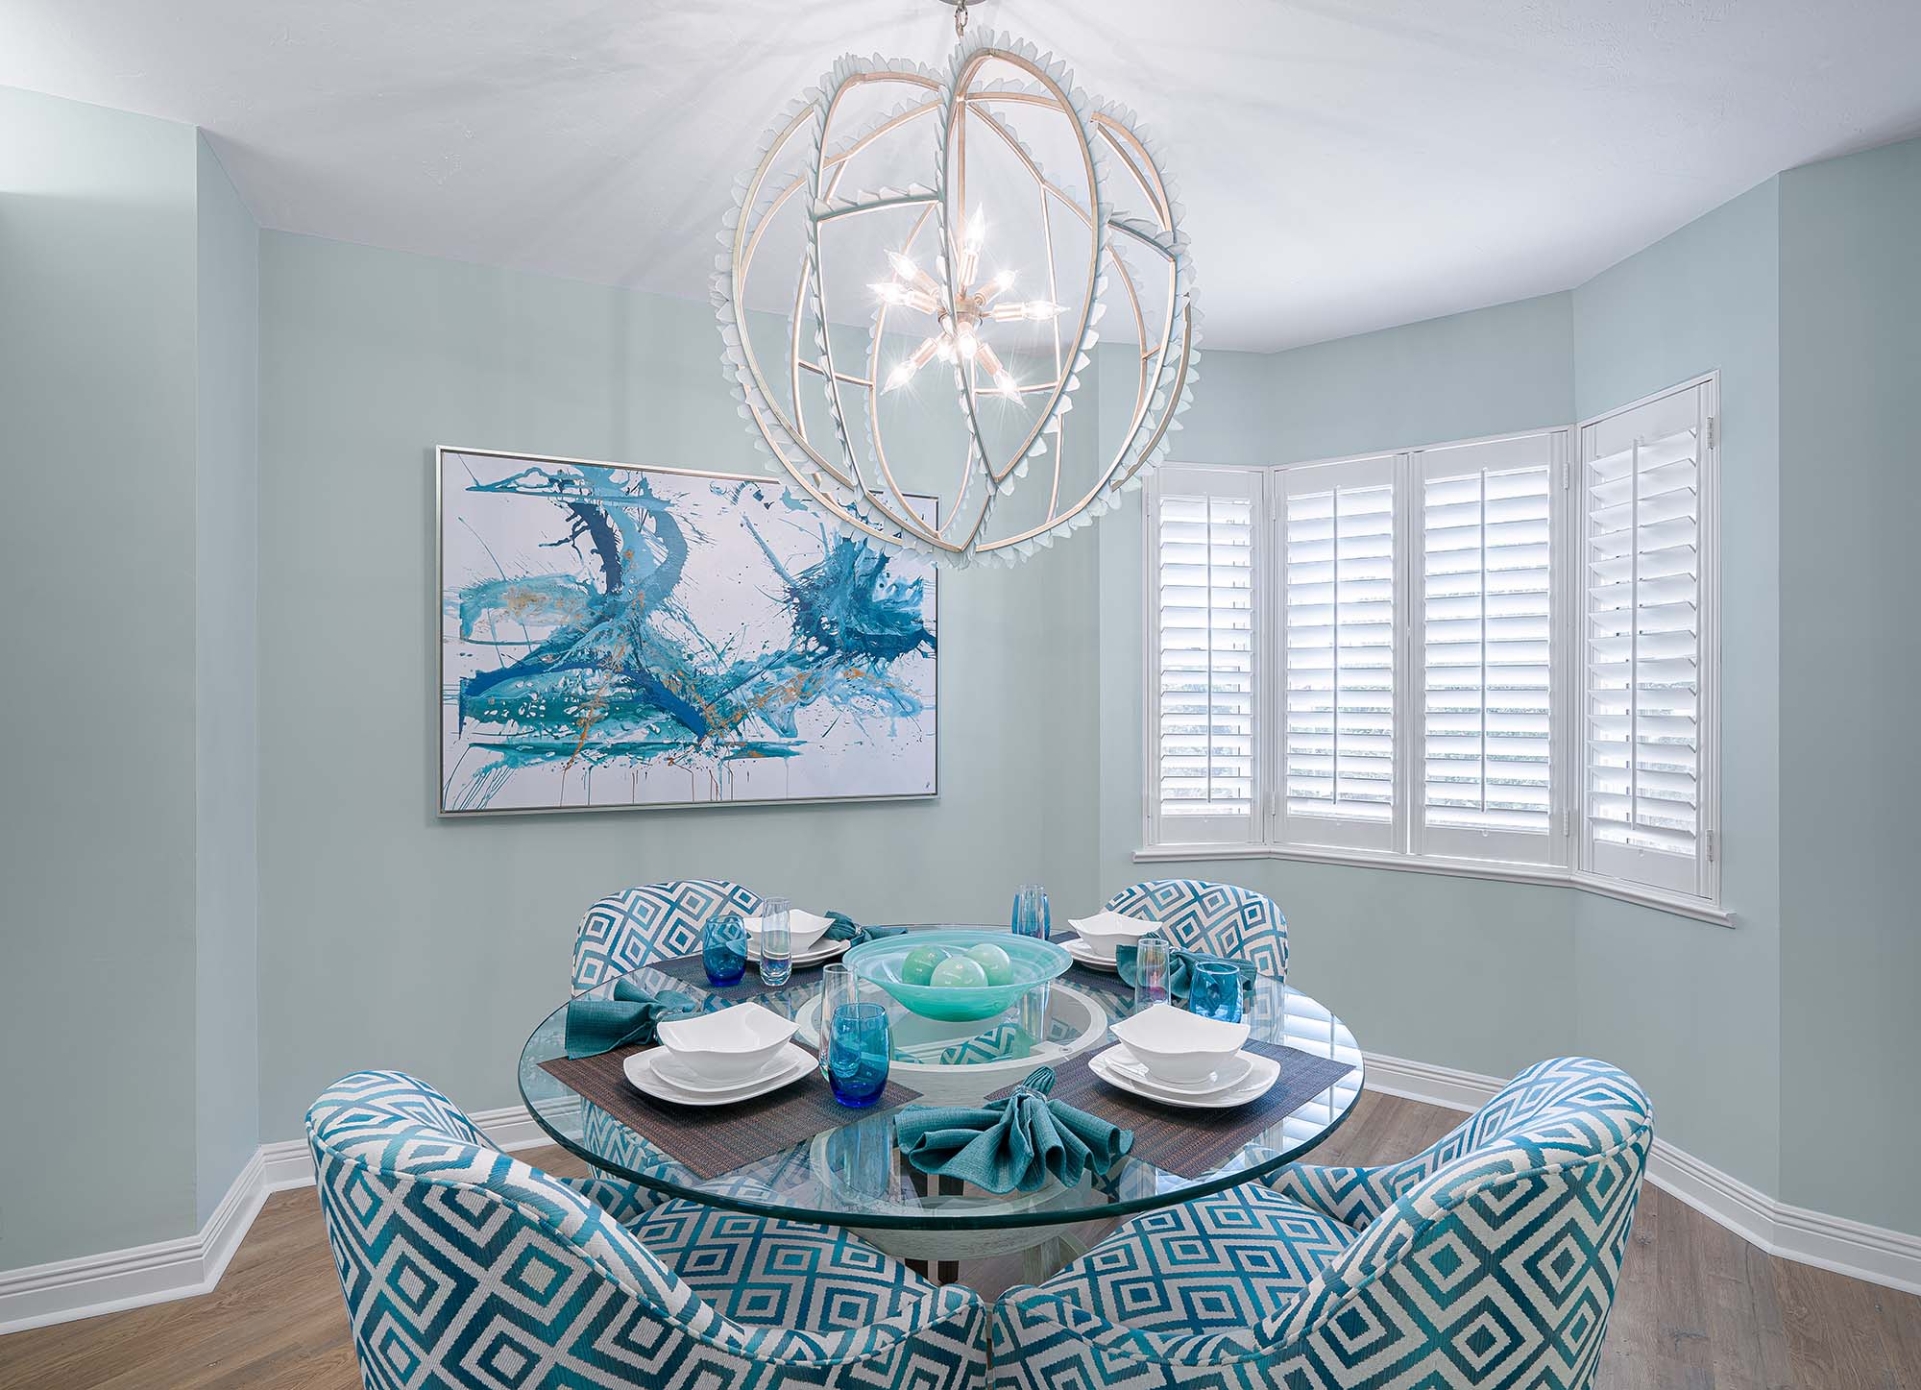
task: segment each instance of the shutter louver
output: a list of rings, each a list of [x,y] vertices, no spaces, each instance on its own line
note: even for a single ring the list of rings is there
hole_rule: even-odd
[[[1284,530],[1283,588],[1286,672],[1284,776],[1286,814],[1378,828],[1380,845],[1394,819],[1395,755],[1395,520],[1392,461],[1367,460],[1343,473],[1354,480],[1315,489],[1315,469],[1290,476]],[[1297,826],[1290,838],[1329,838],[1329,830],[1307,831]]]
[[[1589,518],[1589,816],[1595,840],[1692,856],[1697,838],[1699,635],[1698,617],[1699,497],[1695,431],[1689,430],[1593,460],[1587,467]]]
[[[1256,505],[1252,496],[1164,495],[1159,499],[1156,544],[1158,663],[1157,796],[1160,817],[1172,821],[1225,816],[1241,823],[1233,838],[1248,839],[1254,805],[1255,669],[1253,588]],[[1169,827],[1173,838],[1187,838],[1178,827]]]
[[[1546,836],[1551,828],[1551,555],[1552,469],[1545,463],[1531,467],[1448,472],[1426,478],[1422,514],[1423,550],[1423,757],[1420,793],[1425,826]],[[1545,438],[1515,443],[1545,446]]]
[[[1712,411],[1711,385],[1687,387],[1584,427],[1579,496],[1583,519],[1582,589],[1584,819],[1587,869],[1598,875],[1699,896],[1714,896],[1715,875],[1703,857],[1707,738],[1703,724],[1708,632],[1703,604],[1709,534],[1705,524],[1706,434]]]

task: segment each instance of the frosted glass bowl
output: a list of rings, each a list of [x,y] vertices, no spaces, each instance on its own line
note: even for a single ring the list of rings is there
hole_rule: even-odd
[[[1072,965],[1071,957],[1058,945],[1002,930],[982,929],[949,929],[913,932],[864,943],[848,951],[844,960],[859,978],[877,985],[912,1013],[935,1020],[957,1022],[978,1021],[995,1016],[1013,1006],[1026,991],[1063,975]],[[958,954],[980,943],[992,943],[1007,952],[1014,971],[1010,984],[963,987],[910,984],[903,979],[900,970],[908,954],[920,946],[935,945]]]

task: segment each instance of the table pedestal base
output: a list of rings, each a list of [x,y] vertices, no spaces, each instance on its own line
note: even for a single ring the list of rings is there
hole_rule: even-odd
[[[1022,1281],[1032,1284],[1044,1281],[1090,1248],[1071,1227],[1040,1226],[978,1231],[932,1231],[850,1228],[854,1233],[939,1284],[958,1282],[960,1262],[1018,1254],[1022,1257]]]

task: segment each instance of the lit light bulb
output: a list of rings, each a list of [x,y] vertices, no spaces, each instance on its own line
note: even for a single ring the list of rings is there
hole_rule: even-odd
[[[903,280],[912,281],[918,276],[919,272],[913,261],[900,252],[888,251],[887,255],[891,265],[897,275]]]
[[[898,305],[904,302],[907,293],[905,287],[897,281],[873,284],[870,287],[882,302],[891,305]]]
[[[1004,365],[990,345],[981,343],[976,360],[980,369],[992,379],[999,394],[1008,399],[1017,401],[1020,395],[1018,383]]]
[[[1022,306],[1024,316],[1030,320],[1043,321],[1057,316],[1064,311],[1065,306],[1045,300],[1026,301]]]
[[[957,353],[964,359],[973,359],[978,353],[980,346],[977,336],[971,328],[963,327],[954,336],[954,346]]]
[[[908,384],[922,367],[945,347],[945,339],[930,336],[924,340],[910,357],[902,360],[892,369],[884,386],[884,392],[898,389]]]
[[[1011,289],[1016,279],[1016,272],[1011,269],[1003,269],[995,275],[994,286],[998,291],[1005,291]]]

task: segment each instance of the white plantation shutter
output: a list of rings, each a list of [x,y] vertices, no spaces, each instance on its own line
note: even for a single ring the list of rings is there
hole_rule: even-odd
[[[1396,553],[1395,455],[1383,455],[1288,469],[1281,474],[1280,570],[1285,743],[1281,755],[1283,839],[1293,842],[1390,850],[1395,842]]]
[[[1255,567],[1262,478],[1250,469],[1164,468],[1158,480],[1150,521],[1156,679],[1151,734],[1153,781],[1150,810],[1152,838],[1164,843],[1229,843],[1256,839],[1256,730]]]
[[[1566,456],[1565,431],[1421,450],[1413,455],[1413,474],[1421,490],[1415,580],[1419,587],[1414,652],[1420,671],[1416,694],[1420,760],[1413,775],[1420,854],[1540,863],[1565,862],[1565,841],[1555,817],[1555,585],[1556,513]]]
[[[1704,381],[1583,426],[1577,502],[1582,516],[1583,604],[1583,868],[1591,873],[1659,889],[1713,898],[1717,880],[1709,845],[1711,732],[1705,722],[1711,678],[1710,561],[1713,383]]]

